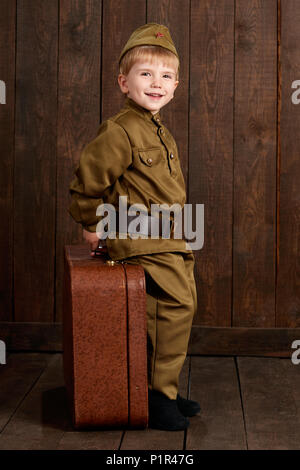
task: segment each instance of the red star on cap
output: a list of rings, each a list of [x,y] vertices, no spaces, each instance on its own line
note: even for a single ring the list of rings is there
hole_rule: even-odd
[[[163,33],[159,32],[157,33],[156,34],[157,39],[158,37],[162,37],[165,35]]]

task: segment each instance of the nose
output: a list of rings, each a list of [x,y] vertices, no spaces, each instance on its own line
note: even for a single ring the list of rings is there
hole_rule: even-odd
[[[158,88],[157,87],[161,88],[161,84],[160,79],[159,77],[153,77],[152,83],[151,86],[152,87]]]

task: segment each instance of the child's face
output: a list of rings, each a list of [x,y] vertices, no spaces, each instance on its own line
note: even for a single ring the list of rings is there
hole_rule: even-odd
[[[141,106],[155,114],[173,98],[175,90],[179,82],[176,79],[176,69],[169,65],[165,66],[161,60],[157,60],[150,62],[144,61],[135,63],[130,70],[127,76],[120,74],[118,78],[118,82],[122,92]]]

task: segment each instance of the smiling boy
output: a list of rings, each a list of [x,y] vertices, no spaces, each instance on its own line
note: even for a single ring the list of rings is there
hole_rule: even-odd
[[[177,65],[170,64],[167,66],[158,58],[153,58],[151,62],[145,61],[145,59],[140,62],[136,62],[131,68],[128,75],[120,74],[118,80],[122,92],[141,106],[151,111],[154,115],[159,113],[160,109],[166,105],[174,96],[174,92],[179,82],[176,80],[178,64]]]
[[[183,209],[186,199],[186,191],[175,139],[161,121],[159,111],[172,100],[178,83],[179,57],[169,32],[165,26],[150,22],[133,32],[120,55],[118,83],[121,91],[126,97],[123,108],[118,113],[101,124],[97,137],[84,148],[70,188],[72,199],[70,213],[76,221],[82,224],[84,237],[93,251],[98,245],[97,224],[102,218],[96,214],[97,207],[104,203],[111,204],[118,210],[119,197],[126,196],[129,205],[143,204],[150,215],[152,204],[179,204]],[[185,239],[174,239],[174,221],[171,223],[171,238],[163,238],[160,229],[158,238],[151,238],[151,217],[145,214],[147,238],[106,238],[107,251],[112,259],[140,265],[144,268],[146,280],[147,308],[149,408],[149,427],[167,430],[184,430],[189,424],[188,416],[193,416],[200,410],[199,403],[182,398],[178,393],[178,378],[186,356],[193,317],[197,309],[197,295],[194,277],[194,256],[191,250],[187,249]]]

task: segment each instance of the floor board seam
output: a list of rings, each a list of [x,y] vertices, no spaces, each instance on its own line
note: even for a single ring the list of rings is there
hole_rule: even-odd
[[[242,412],[243,418],[244,431],[245,435],[246,446],[246,450],[249,450],[248,446],[247,427],[246,423],[244,407],[242,393],[241,386],[239,369],[238,364],[238,357],[236,356],[234,356],[234,360],[235,364],[237,377],[239,390],[240,399]]]

